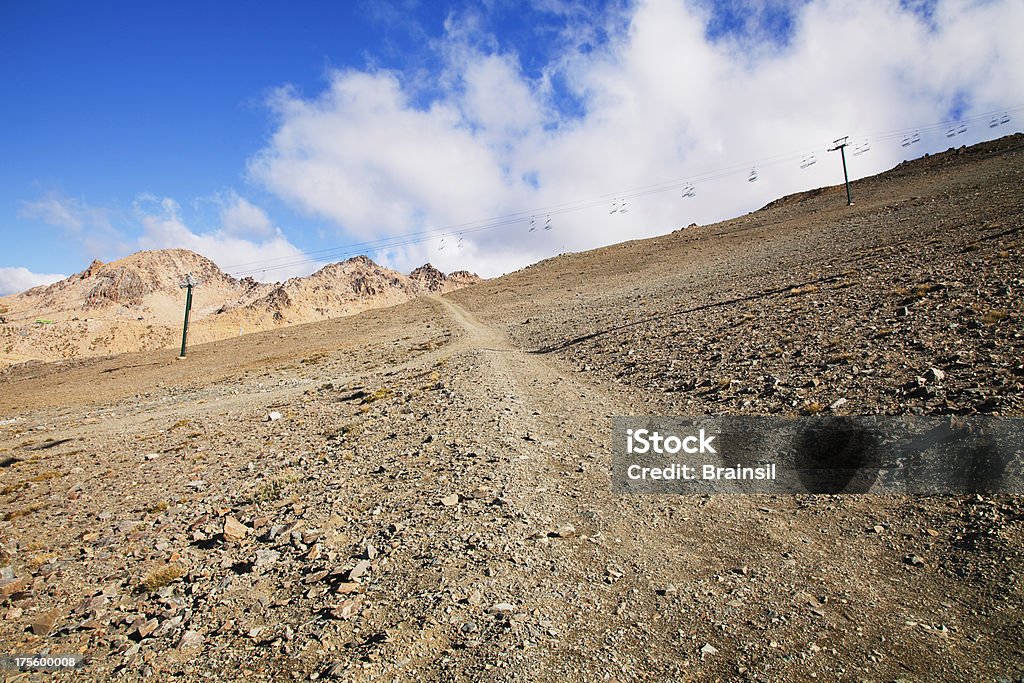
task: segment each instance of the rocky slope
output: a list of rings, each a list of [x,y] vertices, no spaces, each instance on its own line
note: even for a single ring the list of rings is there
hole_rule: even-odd
[[[248,277],[238,280],[222,272],[211,260],[188,250],[174,249],[140,252],[111,263],[94,262],[85,270],[61,281],[0,299],[7,324],[0,325],[0,366],[28,360],[54,360],[175,346],[179,339],[184,294],[178,286],[186,272],[202,283],[194,291],[189,339],[199,343],[259,330],[350,315],[367,309],[398,304],[424,293],[449,291],[481,281],[477,276],[461,271],[447,275],[426,264],[407,276],[383,267],[364,256],[328,265],[308,277],[293,278],[283,283],[265,284]]]
[[[1024,414],[1024,343],[1019,302],[1024,235],[1024,139],[1017,137],[930,158],[855,184],[856,206],[847,208],[842,190],[797,198],[732,221],[550,260],[494,282],[312,325],[293,326],[203,345],[182,362],[165,352],[14,367],[0,373],[0,652],[83,652],[83,672],[52,675],[56,680],[129,680],[766,681],[1020,680],[1024,675],[1024,520],[1021,495],[614,495],[610,483],[610,416],[635,414]]]

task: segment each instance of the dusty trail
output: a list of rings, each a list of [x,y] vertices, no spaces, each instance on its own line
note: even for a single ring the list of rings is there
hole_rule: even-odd
[[[694,533],[689,524],[674,524],[666,500],[653,498],[624,500],[612,496],[609,479],[611,416],[633,414],[639,409],[621,396],[611,396],[601,387],[573,379],[547,359],[513,347],[501,333],[479,321],[471,312],[449,299],[437,299],[465,334],[452,350],[470,360],[461,388],[470,402],[494,409],[498,426],[496,437],[511,454],[505,493],[536,530],[521,588],[541,611],[562,612],[573,627],[556,642],[546,644],[541,657],[531,657],[522,663],[535,679],[600,680],[593,672],[653,679],[681,673],[672,658],[653,657],[644,650],[644,642],[654,637],[668,643],[672,638],[653,596],[668,582],[662,577],[689,576],[706,563],[689,551],[686,538]],[[631,662],[626,668],[616,663],[619,656]],[[679,660],[689,656],[680,649]]]

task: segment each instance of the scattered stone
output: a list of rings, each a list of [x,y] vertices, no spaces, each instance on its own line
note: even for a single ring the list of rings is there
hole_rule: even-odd
[[[23,591],[27,586],[27,579],[24,577],[16,578],[0,579],[0,599],[6,598],[15,593]]]
[[[550,534],[555,537],[562,538],[571,538],[575,536],[577,532],[574,526],[570,524],[568,524],[560,527]]]
[[[182,636],[177,645],[178,649],[185,649],[202,646],[204,640],[204,636],[196,631],[188,630]]]
[[[342,677],[347,667],[347,663],[344,661],[335,661],[328,666],[323,672],[322,677],[330,679]]]
[[[30,625],[31,631],[37,636],[46,636],[52,631],[57,621],[61,618],[62,614],[60,608],[53,608],[37,615]]]
[[[159,619],[153,618],[138,626],[136,629],[139,638],[145,638],[154,633],[159,625]]]
[[[924,378],[930,383],[940,383],[944,380],[945,376],[945,372],[937,368],[929,368],[929,370],[924,374]]]
[[[357,597],[344,601],[336,607],[330,610],[330,614],[333,618],[341,620],[347,620],[352,618],[358,613],[361,603],[361,598]]]
[[[361,560],[347,573],[347,580],[350,582],[355,581],[366,574],[371,569],[371,563],[367,560]]]
[[[267,415],[266,420],[268,422],[273,422],[282,419],[283,415],[277,411],[272,411]]]
[[[922,566],[926,563],[923,558],[917,555],[910,555],[905,558],[905,562],[913,566]]]
[[[841,397],[835,401],[830,405],[830,409],[834,411],[844,406],[849,401],[845,398]]]
[[[702,660],[707,656],[712,656],[717,654],[720,651],[709,643],[705,643],[700,650]]]
[[[237,542],[246,538],[250,530],[247,526],[238,521],[235,517],[229,515],[225,519],[223,530],[224,538],[229,541]]]
[[[261,549],[256,552],[256,558],[254,564],[255,568],[261,568],[277,562],[281,558],[281,553],[277,551],[268,549]]]
[[[515,607],[512,604],[505,602],[493,604],[488,610],[489,613],[496,614],[501,614],[510,613],[515,611]]]
[[[453,507],[459,503],[459,496],[457,493],[453,493],[441,499],[441,504],[447,507]]]

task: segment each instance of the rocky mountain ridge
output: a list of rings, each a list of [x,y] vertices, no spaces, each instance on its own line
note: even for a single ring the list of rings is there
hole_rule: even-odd
[[[194,289],[190,338],[197,343],[255,331],[349,315],[368,309],[399,304],[425,293],[443,293],[481,281],[479,277],[463,270],[447,275],[427,263],[408,275],[383,267],[363,255],[327,265],[309,276],[292,278],[280,283],[261,283],[250,277],[237,279],[225,273],[210,259],[185,249],[142,251],[109,263],[94,260],[86,269],[63,280],[0,299],[4,323],[0,328],[0,365],[32,360],[46,361],[173,346],[179,333],[184,299],[179,284],[188,272],[201,284]]]

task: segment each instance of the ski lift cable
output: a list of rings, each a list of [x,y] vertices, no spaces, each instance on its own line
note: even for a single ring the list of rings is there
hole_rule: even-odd
[[[696,185],[717,180],[746,171],[752,166],[748,163],[707,171],[650,185],[637,187],[627,191],[602,195],[597,198],[562,203],[527,211],[516,212],[496,217],[445,226],[443,230],[448,231],[460,228],[470,233],[497,228],[518,223],[537,213],[543,213],[550,216],[588,209],[602,204],[606,206],[610,198],[631,199],[667,191],[678,191],[681,186],[695,192]],[[428,229],[422,231],[305,252],[302,258],[286,256],[234,264],[223,269],[237,277],[322,262],[327,258],[353,255],[411,245],[435,238],[438,229]],[[903,137],[910,133],[948,127],[951,122],[945,121],[927,125],[882,132],[864,136],[867,140],[878,141]],[[964,125],[996,116],[1009,122],[1011,114],[1024,110],[1024,104],[959,119],[954,123]],[[791,163],[819,150],[794,154],[782,154],[759,161],[754,165],[762,169],[784,163]]]

